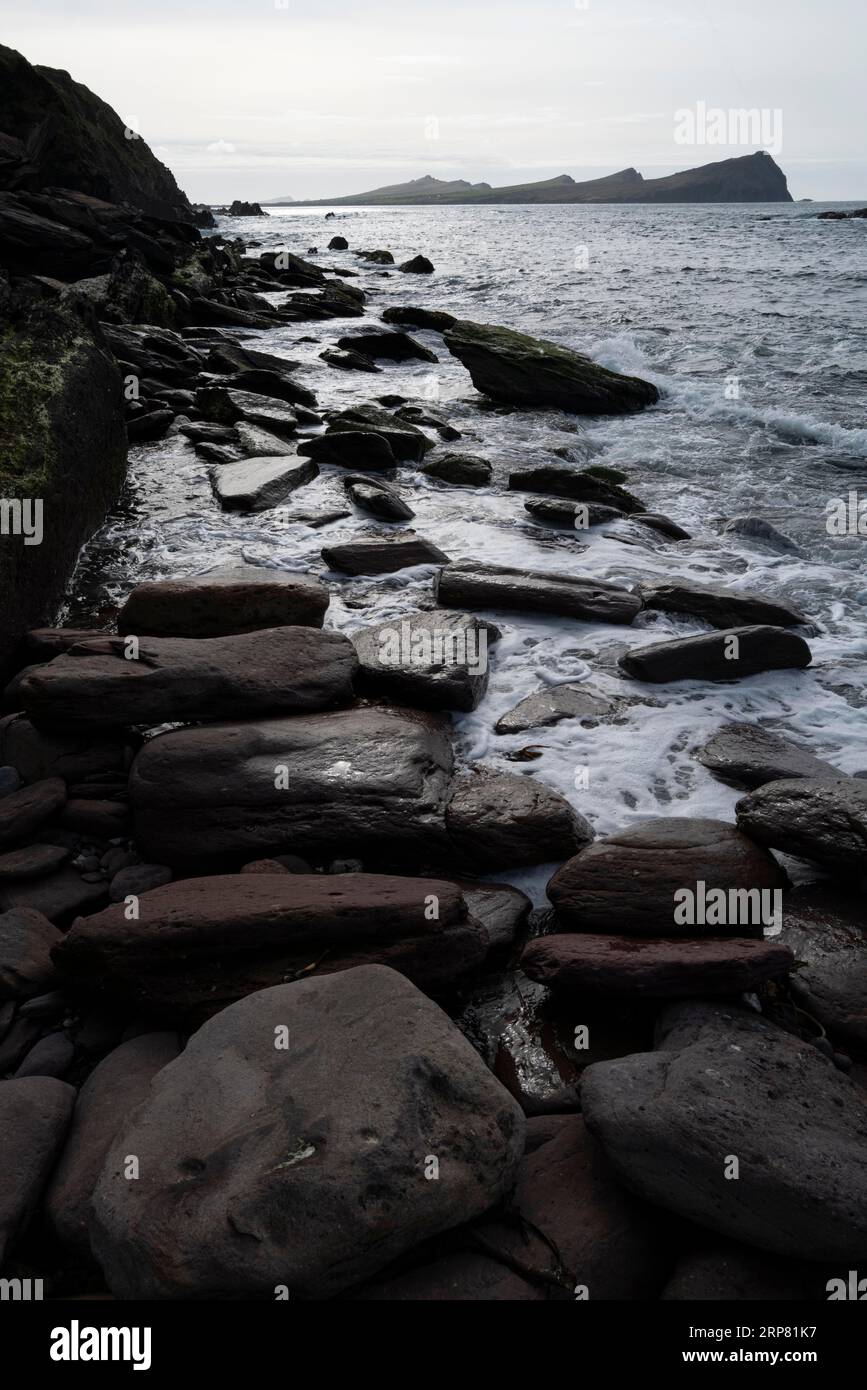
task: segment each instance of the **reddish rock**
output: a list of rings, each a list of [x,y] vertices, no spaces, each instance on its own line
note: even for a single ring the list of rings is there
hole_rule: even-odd
[[[527,944],[520,961],[528,977],[557,990],[628,995],[655,998],[710,994],[735,994],[755,989],[766,980],[789,972],[796,960],[791,950],[771,940],[702,938],[639,939],[634,937],[582,934],[540,937]]]

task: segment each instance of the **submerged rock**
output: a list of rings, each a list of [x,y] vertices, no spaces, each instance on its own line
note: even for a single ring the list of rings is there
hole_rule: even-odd
[[[427,476],[457,485],[470,486],[486,486],[491,482],[492,468],[487,460],[469,455],[454,453],[449,453],[436,457],[424,465],[422,472]]]
[[[807,668],[812,660],[810,649],[804,639],[783,628],[771,626],[743,626],[712,634],[665,641],[634,649],[620,659],[619,665],[626,674],[638,680],[659,683],[682,680],[735,680],[770,670]]]
[[[762,518],[751,516],[734,517],[725,524],[724,533],[738,535],[758,541],[777,553],[786,554],[802,554],[799,546],[790,538],[782,533],[770,523]]]
[[[586,848],[555,873],[546,890],[562,927],[568,931],[618,933],[639,936],[761,936],[764,923],[754,901],[760,890],[783,890],[789,880],[772,855],[730,824],[710,819],[660,818],[637,823]],[[701,898],[712,890],[723,890],[728,899],[723,914],[701,913]],[[675,896],[687,890],[694,900]]]
[[[382,967],[363,967],[321,979],[312,979],[261,991],[222,1011],[195,1034],[180,1057],[158,1074],[147,1102],[120,1131],[94,1195],[93,1245],[111,1289],[117,1297],[273,1296],[278,1285],[297,1297],[328,1297],[372,1275],[424,1239],[478,1217],[499,1200],[513,1185],[523,1146],[524,1124],[519,1109],[447,1017],[401,976]],[[127,1182],[122,1166],[126,1153],[138,1154],[148,1185]],[[425,1166],[434,1155],[440,1179],[427,1181]],[[179,1173],[185,1186],[184,1203],[177,1202]],[[231,1143],[233,1162],[220,1158]]]
[[[447,565],[439,574],[436,590],[437,601],[445,606],[471,610],[482,608],[550,613],[586,620],[630,624],[641,609],[641,598],[618,585],[557,572],[532,572],[470,560],[460,560]]]
[[[675,613],[688,613],[702,619],[718,629],[747,625],[769,624],[780,627],[797,626],[807,622],[807,617],[793,606],[780,600],[719,585],[715,586],[694,584],[690,581],[674,580],[666,582],[641,585],[640,590],[646,608]]]
[[[519,405],[557,408],[582,414],[600,414],[632,412],[654,403],[660,398],[656,387],[647,382],[606,370],[587,357],[561,346],[501,327],[458,320],[444,335],[445,346],[467,367],[477,389],[497,400]]]
[[[547,687],[527,696],[497,721],[495,732],[502,735],[522,732],[528,729],[552,726],[565,719],[577,718],[584,724],[594,724],[612,709],[612,701],[587,684],[564,684]]]
[[[587,1123],[625,1183],[644,1198],[722,1234],[780,1255],[811,1260],[861,1260],[867,1257],[867,1169],[862,1160],[867,1130],[867,1113],[862,1092],[812,1046],[745,1011],[714,1004],[684,1003],[667,1010],[659,1026],[658,1050],[590,1066],[582,1078],[582,1108]],[[731,1180],[731,1165],[737,1159],[737,1180]]]
[[[738,786],[757,788],[768,782],[795,777],[819,777],[840,778],[840,772],[802,747],[760,726],[746,723],[731,723],[718,730],[696,754],[696,760],[723,780]]]

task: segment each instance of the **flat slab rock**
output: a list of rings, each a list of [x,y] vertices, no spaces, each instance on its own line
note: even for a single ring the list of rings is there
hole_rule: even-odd
[[[403,569],[421,565],[448,564],[450,558],[431,542],[410,533],[405,532],[395,537],[369,537],[323,548],[322,558],[330,568],[355,575],[391,573]]]
[[[501,327],[459,320],[444,333],[445,346],[467,367],[476,389],[497,400],[518,405],[557,408],[582,414],[616,414],[637,411],[658,401],[658,391],[651,383],[604,369],[587,357],[561,346]]]
[[[368,696],[381,696],[420,708],[470,710],[476,708],[487,689],[489,673],[489,647],[499,639],[500,631],[495,625],[470,615],[435,609],[417,612],[353,633],[352,638],[360,662],[356,683],[359,693]]]
[[[546,889],[560,922],[568,931],[616,933],[639,936],[762,936],[762,922],[744,923],[743,916],[753,916],[736,902],[728,924],[694,922],[681,925],[675,921],[676,893],[685,889],[695,894],[697,907],[701,883],[709,890],[781,890],[787,886],[787,877],[772,855],[730,824],[710,819],[660,818],[642,822],[588,846],[556,872]]]
[[[641,609],[641,598],[618,585],[560,573],[534,573],[512,568],[464,560],[451,563],[442,570],[437,580],[435,598],[441,606],[473,610],[480,607],[505,610],[549,613],[592,621],[630,624]]]
[[[287,1286],[291,1297],[329,1297],[369,1277],[427,1238],[478,1217],[501,1199],[514,1183],[523,1148],[525,1123],[518,1107],[446,1015],[400,975],[379,965],[263,990],[225,1009],[194,1034],[183,1053],[156,1076],[148,1100],[120,1130],[94,1194],[93,1246],[111,1290],[119,1298],[236,1296],[274,1297],[275,1285]],[[148,1183],[127,1182],[123,1168],[128,1153],[137,1154]],[[428,1154],[439,1158],[439,1180],[424,1177]],[[184,1182],[184,1201],[178,1202],[178,1180]]]
[[[793,605],[781,600],[750,592],[719,586],[698,585],[688,580],[674,580],[664,583],[644,584],[639,587],[646,608],[675,613],[686,613],[701,618],[717,628],[767,624],[783,627],[802,625],[808,621],[807,617]]]
[[[524,698],[497,721],[495,732],[500,735],[519,733],[532,728],[553,726],[566,719],[577,719],[584,725],[593,725],[613,709],[613,702],[588,684],[564,684],[547,687]]]
[[[237,566],[214,570],[202,575],[144,583],[137,586],[127,599],[118,616],[118,631],[123,635],[211,638],[271,628],[305,626],[321,628],[329,600],[327,589],[316,579],[279,570],[254,566]]]
[[[299,711],[326,708],[352,701],[352,683],[357,664],[354,648],[345,636],[308,627],[284,627],[208,639],[149,637],[130,647],[130,638],[106,637],[78,645],[70,652],[34,669],[20,686],[20,698],[27,716],[40,723],[97,728],[108,725],[156,724],[176,720],[260,715],[285,710]],[[126,658],[129,650],[136,650],[136,660]]]
[[[67,982],[105,1004],[122,998],[133,1011],[179,1021],[206,1017],[247,994],[296,978],[328,975],[362,964],[388,964],[428,991],[446,988],[483,962],[490,945],[483,927],[471,917],[460,887],[442,880],[353,873],[325,875],[276,873],[270,875],[245,873],[184,880],[151,890],[140,898],[138,920],[129,921],[123,902],[76,923],[55,950],[54,959]]]
[[[225,510],[263,511],[277,505],[297,489],[318,476],[318,466],[310,460],[294,458],[290,460],[283,456],[266,456],[226,464],[212,470],[211,479],[215,496]]]
[[[620,659],[619,665],[626,674],[636,679],[657,683],[681,680],[734,680],[767,671],[782,669],[805,669],[812,660],[810,648],[803,638],[783,628],[774,626],[747,626],[729,629],[723,632],[654,643],[631,651]]]
[[[747,723],[731,723],[718,730],[696,754],[696,760],[725,782],[753,789],[771,781],[802,777],[840,779],[840,771],[797,744],[760,726]]]
[[[50,844],[31,844],[21,849],[0,854],[0,882],[25,878],[39,878],[53,872],[65,862],[70,853],[68,849]]]
[[[444,812],[451,781],[454,754],[443,723],[434,716],[404,709],[365,707],[330,713],[176,730],[149,741],[137,756],[129,780],[137,847],[150,861],[175,866],[181,861],[220,867],[286,852],[333,857],[351,847],[353,857],[371,855],[403,870],[402,861],[416,863],[445,845]]]
[[[862,897],[856,892],[844,893],[825,883],[797,887],[786,899],[782,933],[779,940],[794,952],[799,966],[790,979],[791,993],[804,1010],[836,1037],[861,1049],[867,1046],[867,930]]]
[[[643,940],[632,937],[581,933],[541,937],[529,942],[522,955],[521,967],[531,979],[559,991],[628,995],[634,997],[660,998],[710,994],[736,994],[756,989],[762,982],[788,973],[796,960],[789,947],[770,941],[740,938],[691,940],[682,938],[651,938]]]
[[[758,842],[813,861],[854,873],[863,872],[867,864],[867,781],[838,775],[837,779],[806,777],[770,782],[740,800],[736,806],[738,825]]]
[[[581,1096],[584,1118],[626,1185],[647,1200],[731,1238],[783,1256],[813,1260],[863,1261],[867,1255],[867,1095],[811,1045],[752,1014],[711,1003],[682,1003],[669,1008],[658,1024],[658,1050],[595,1064],[583,1073]],[[737,1181],[725,1176],[732,1156],[739,1161]]]

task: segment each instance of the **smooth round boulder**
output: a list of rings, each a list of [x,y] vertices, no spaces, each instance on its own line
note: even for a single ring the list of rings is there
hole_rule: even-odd
[[[867,782],[839,775],[836,779],[808,777],[769,782],[736,804],[737,825],[758,842],[849,873],[863,873],[867,867]]]
[[[397,972],[369,965],[323,979],[309,979],[258,992],[225,1009],[194,1034],[183,1053],[154,1078],[149,1097],[122,1128],[99,1179],[93,1200],[92,1244],[112,1293],[121,1298],[273,1297],[280,1286],[292,1297],[327,1298],[364,1280],[425,1239],[480,1216],[502,1198],[514,1183],[524,1144],[524,1122],[519,1108],[447,1016]],[[129,1154],[138,1157],[140,1178],[129,1182],[124,1169]]]

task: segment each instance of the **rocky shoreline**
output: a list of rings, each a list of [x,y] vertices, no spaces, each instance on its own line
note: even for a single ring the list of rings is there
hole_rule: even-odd
[[[5,686],[0,753],[0,1274],[44,1280],[49,1297],[519,1301],[819,1300],[867,1254],[863,1152],[867,1129],[867,957],[859,894],[867,853],[867,785],[757,723],[726,722],[696,753],[696,764],[743,791],[734,822],[660,815],[603,836],[530,769],[510,774],[456,757],[451,716],[480,707],[505,626],[539,614],[622,630],[616,700],[586,682],[541,687],[498,719],[498,735],[608,719],[637,692],[690,680],[736,682],[762,671],[809,669],[815,618],[773,595],[683,578],[629,585],[447,554],[419,530],[401,478],[417,469],[453,493],[456,511],[493,477],[489,460],[464,451],[447,411],[382,390],[390,363],[452,355],[468,369],[480,409],[516,407],[628,418],[658,402],[657,388],[536,337],[405,303],[358,330],[379,274],[437,276],[424,254],[403,262],[335,235],[325,257],[258,250],[217,232],[150,168],[140,206],[109,160],[101,188],[57,186],[49,153],[8,132],[0,200],[0,289],[7,327],[0,351],[3,496],[43,501],[46,547],[0,538]],[[317,530],[335,517],[303,502],[320,469],[340,469],[342,511],[368,520],[364,534],[323,547],[316,576],[245,563],[135,585],[110,629],[52,625],[76,554],[120,489],[127,445],[187,438],[208,468],[219,508],[252,517],[279,507]],[[623,471],[551,456],[530,459],[506,478],[537,526],[576,535],[625,517],[676,558],[687,531],[652,510]],[[337,321],[347,330],[320,356],[336,372],[359,373],[356,404],[324,410],[297,364],[257,346],[258,330]],[[425,577],[422,604],[346,635],[333,627],[334,580],[383,582],[410,569]],[[668,641],[632,644],[637,617],[673,612],[695,630]],[[503,879],[531,865],[552,866],[543,910]]]

